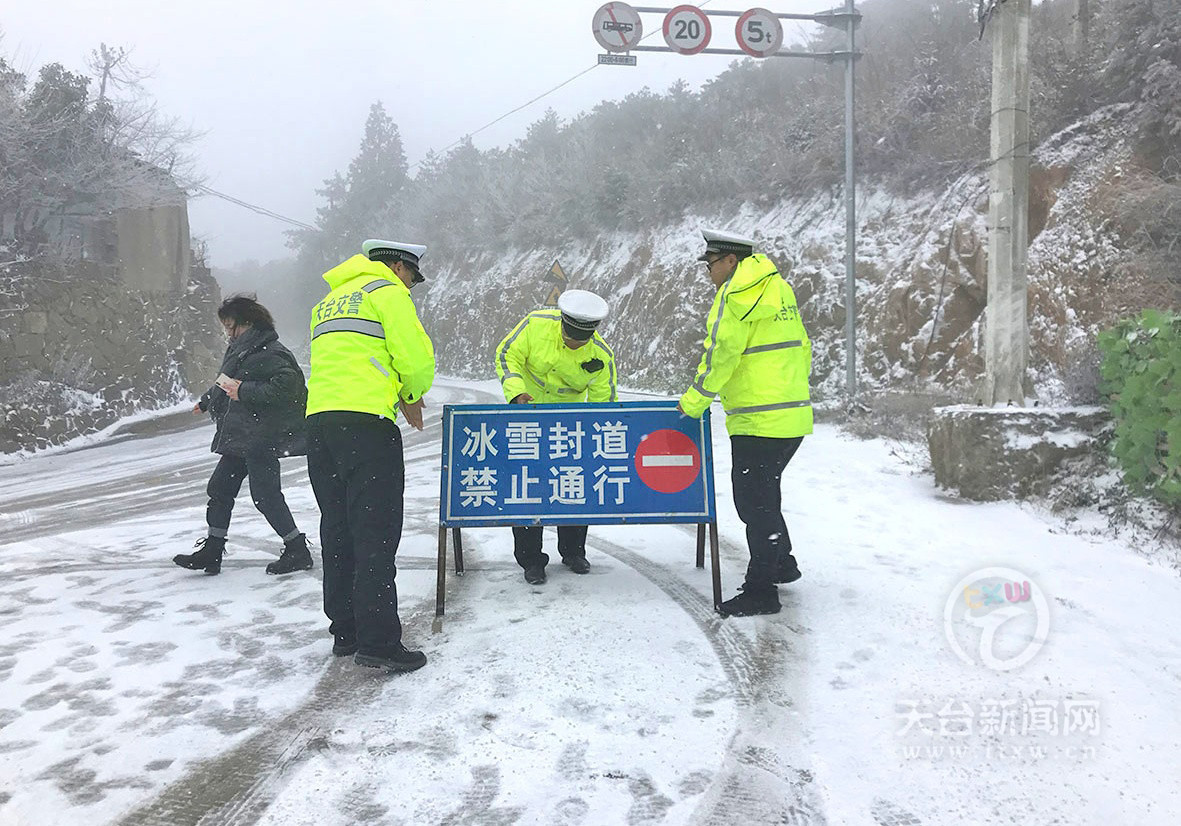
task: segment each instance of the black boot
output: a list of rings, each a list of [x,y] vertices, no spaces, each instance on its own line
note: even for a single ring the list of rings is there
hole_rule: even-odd
[[[754,591],[744,590],[735,597],[722,603],[717,610],[723,617],[734,616],[746,616],[776,614],[780,612],[781,607],[777,591],[773,587],[769,590]]]
[[[794,582],[800,579],[802,575],[794,556],[789,552],[785,558],[780,558],[777,563],[775,576],[772,581],[777,584],[785,584]]]
[[[305,535],[301,533],[295,538],[285,543],[284,550],[279,559],[268,564],[265,569],[267,574],[280,575],[302,570],[311,570],[313,566],[312,556],[307,546]]]
[[[569,568],[574,574],[589,574],[590,566],[585,556],[568,556],[562,558],[563,564]]]
[[[200,549],[191,554],[182,554],[174,557],[173,562],[180,567],[192,570],[203,570],[208,574],[215,575],[220,573],[222,558],[225,551],[226,538],[222,537],[215,537],[209,536],[196,542],[194,546]]]
[[[355,634],[335,634],[332,652],[334,656],[341,657],[355,654],[358,650],[358,644]]]
[[[415,670],[426,664],[428,658],[420,651],[412,651],[405,648],[402,644],[398,644],[369,652],[357,651],[354,657],[354,662],[358,665],[377,668],[384,668],[390,671],[406,672]]]

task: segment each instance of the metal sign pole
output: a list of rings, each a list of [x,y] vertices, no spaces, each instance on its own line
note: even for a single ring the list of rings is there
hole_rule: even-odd
[[[846,381],[847,405],[855,405],[857,392],[856,361],[856,177],[855,64],[857,58],[855,32],[861,18],[853,0],[843,0],[843,5],[831,10],[812,14],[776,13],[758,7],[742,11],[704,9],[688,6],[669,8],[644,6],[633,7],[623,2],[609,2],[599,9],[592,23],[595,38],[609,53],[599,56],[599,63],[635,66],[636,58],[627,52],[652,52],[772,57],[810,58],[832,62],[843,59],[845,63],[845,192],[846,222],[845,276],[846,344]],[[835,28],[844,28],[847,38],[846,51],[816,52],[781,49],[783,34],[780,19],[811,21]],[[735,33],[740,49],[709,47],[711,32],[709,17],[738,17]],[[667,46],[640,46],[644,34],[640,13],[666,14],[663,30]]]
[[[722,602],[722,596],[720,572],[719,533],[716,519],[709,523],[709,533],[712,575],[712,587],[714,607],[715,611],[719,610]]]
[[[447,526],[440,524],[438,531],[438,547],[436,593],[436,607],[435,614],[436,618],[440,618],[444,615],[445,609],[446,565]]]
[[[855,156],[855,30],[856,24],[854,0],[846,0],[845,6],[848,55],[846,57],[845,88],[846,106],[845,153],[846,247],[846,370],[848,403],[851,407],[855,400],[857,391],[856,370],[856,201]]]

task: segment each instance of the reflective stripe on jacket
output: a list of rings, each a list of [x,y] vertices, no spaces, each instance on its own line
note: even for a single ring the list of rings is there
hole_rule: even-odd
[[[416,402],[428,391],[434,379],[435,361],[433,346],[421,324],[407,287],[384,263],[371,261],[357,254],[323,275],[331,291],[311,312],[311,364],[308,385],[307,415],[330,410],[364,412],[395,419],[397,401]]]
[[[613,352],[597,332],[579,349],[571,349],[563,342],[560,312],[552,307],[530,312],[500,343],[495,350],[495,366],[506,400],[510,401],[523,392],[533,396],[534,403],[609,402],[617,401],[617,375]]]
[[[771,261],[759,253],[741,261],[732,277],[718,291],[707,319],[704,353],[692,385],[680,399],[682,409],[691,416],[700,417],[716,395],[720,395],[727,416],[726,423],[729,434],[784,438],[803,436],[813,431],[813,416],[809,391],[811,344],[799,315],[795,294]]]

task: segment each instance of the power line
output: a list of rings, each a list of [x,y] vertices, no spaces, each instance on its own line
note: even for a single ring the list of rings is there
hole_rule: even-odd
[[[568,78],[557,85],[463,136],[440,150],[440,154],[444,153],[463,142],[463,140],[481,132],[546,97],[603,64],[596,63]],[[662,31],[662,29],[656,29],[643,36],[639,42],[646,40]],[[416,168],[426,161],[425,157],[408,167],[408,171]],[[699,4],[697,8],[704,8],[713,0],[705,0]]]
[[[444,147],[439,153],[444,153],[463,142],[463,140],[490,128],[503,120],[545,98],[593,70],[602,64],[596,63],[575,74],[553,87],[490,121]],[[247,202],[203,185],[198,185],[194,188],[203,193],[214,196],[262,215],[309,231],[319,231],[319,228],[281,214],[261,206]],[[407,172],[420,166],[426,161],[425,157],[408,167]],[[642,37],[640,43],[656,35],[660,28]],[[705,0],[697,6],[702,9],[713,0]]]
[[[585,69],[543,93],[503,114],[486,124],[474,130],[440,150],[440,154],[445,152],[463,142],[463,140],[481,132],[553,93],[594,69],[600,64],[596,64]],[[425,157],[408,167],[408,171],[421,165],[426,161]]]
[[[301,221],[286,216],[264,207],[250,203],[230,195],[200,184],[195,187],[199,192],[219,198],[236,205],[240,206],[258,214],[267,217],[307,230],[318,231],[319,228]]]

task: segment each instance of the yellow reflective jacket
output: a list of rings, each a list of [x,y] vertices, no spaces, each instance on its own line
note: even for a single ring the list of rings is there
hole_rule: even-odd
[[[597,332],[585,345],[577,349],[567,347],[562,337],[560,312],[555,308],[544,308],[528,314],[498,345],[495,352],[495,366],[506,400],[510,401],[521,393],[527,393],[533,397],[534,403],[617,402],[616,386],[617,378],[613,352]]]
[[[788,438],[806,435],[813,431],[813,413],[810,401],[811,344],[801,320],[794,293],[771,261],[759,253],[741,261],[732,277],[718,289],[707,319],[704,353],[692,384],[679,401],[686,414],[699,418],[719,393],[727,416],[728,434]]]
[[[433,346],[419,320],[407,286],[383,263],[369,261],[364,255],[355,255],[324,274],[331,291],[311,312],[311,362],[308,386],[307,415],[328,411],[351,411],[369,413],[395,420],[398,399],[414,403],[428,391],[434,379],[435,361]]]

